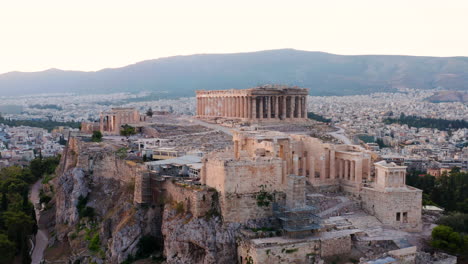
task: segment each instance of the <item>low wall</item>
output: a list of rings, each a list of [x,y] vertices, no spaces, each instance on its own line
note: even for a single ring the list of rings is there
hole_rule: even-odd
[[[258,239],[258,241],[263,240],[267,245],[263,247],[257,247],[251,242],[240,243],[238,249],[238,255],[239,259],[238,263],[260,264],[267,263],[271,264],[276,263],[291,263],[302,264],[311,263],[311,260],[320,255],[320,241],[315,239],[305,240],[292,240],[284,239],[281,237]]]
[[[239,263],[247,263],[254,264],[267,263],[271,264],[278,263],[294,263],[298,264],[307,263],[314,263],[313,261],[320,257],[321,258],[339,255],[345,255],[350,253],[352,246],[351,235],[359,230],[343,230],[341,231],[327,232],[311,237],[300,239],[285,237],[278,237],[251,239],[240,240],[238,248]]]

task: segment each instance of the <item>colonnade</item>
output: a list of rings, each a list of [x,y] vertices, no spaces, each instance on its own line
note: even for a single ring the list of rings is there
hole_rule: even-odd
[[[338,159],[336,160],[337,172],[337,178],[360,183],[362,182],[362,160],[358,159],[357,160],[343,159]]]
[[[214,95],[212,96],[197,96],[197,116],[204,117],[221,117],[234,118],[257,119],[275,119],[298,118],[307,118],[306,101],[306,95],[289,95],[279,96],[275,95],[257,96],[250,95],[242,96],[218,96]]]

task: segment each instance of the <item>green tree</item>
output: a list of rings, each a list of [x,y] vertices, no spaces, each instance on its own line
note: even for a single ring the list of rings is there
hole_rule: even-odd
[[[102,140],[103,135],[102,134],[100,131],[93,131],[91,139],[94,142],[101,142]]]
[[[153,111],[151,107],[147,110],[146,114],[147,116],[152,117],[153,115]]]
[[[122,126],[120,131],[120,135],[128,137],[132,135],[136,134],[135,128],[127,124],[126,124]]]
[[[12,263],[15,253],[16,250],[15,245],[16,244],[9,240],[8,241],[8,237],[4,234],[0,234],[0,263]]]

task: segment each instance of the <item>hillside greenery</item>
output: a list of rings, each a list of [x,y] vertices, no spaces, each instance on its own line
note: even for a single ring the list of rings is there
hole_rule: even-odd
[[[331,122],[331,119],[326,118],[322,116],[312,112],[308,112],[307,114],[307,118],[310,119],[315,120],[320,122],[329,123]]]
[[[468,172],[461,172],[456,168],[449,173],[445,173],[441,176],[436,178],[434,176],[415,171],[410,171],[407,175],[406,183],[419,189],[423,190],[423,204],[440,206],[449,212],[455,212],[468,213]]]
[[[410,127],[423,128],[432,128],[440,130],[460,129],[464,128],[468,128],[468,122],[461,120],[449,120],[437,118],[427,118],[416,116],[407,116],[402,113],[399,118],[388,118],[384,120],[384,123],[389,124],[395,123],[400,124],[405,124]]]
[[[33,183],[44,175],[54,173],[55,169],[59,162],[60,157],[53,157],[49,158],[38,158],[32,161],[29,167],[22,168],[15,166],[7,167],[0,170],[0,263],[11,263],[15,255],[20,258],[22,263],[30,263],[31,259],[28,253],[30,248],[29,237],[37,231],[35,215],[33,204],[29,200],[28,195],[30,188]]]

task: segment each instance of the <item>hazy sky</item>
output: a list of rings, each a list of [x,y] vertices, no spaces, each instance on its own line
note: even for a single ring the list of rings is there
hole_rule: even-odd
[[[71,70],[96,70],[108,67],[118,67],[144,60],[168,56],[201,53],[223,53],[285,48],[328,52],[340,54],[395,54],[445,56],[468,56],[468,0],[438,0],[345,0],[341,1],[327,0],[316,1],[232,0],[194,0],[188,1],[166,0],[162,1],[116,0],[33,0],[29,1],[15,0],[0,0],[0,73],[17,70],[24,71],[34,71],[55,68]]]

